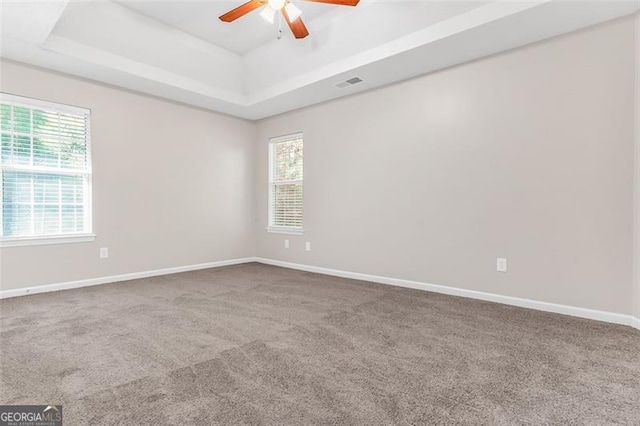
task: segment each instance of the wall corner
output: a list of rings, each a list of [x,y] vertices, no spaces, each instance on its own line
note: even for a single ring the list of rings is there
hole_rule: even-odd
[[[634,221],[633,274],[633,313],[635,317],[635,328],[640,329],[640,11],[635,16],[635,108],[634,106],[635,122],[634,177],[634,205],[633,216]]]

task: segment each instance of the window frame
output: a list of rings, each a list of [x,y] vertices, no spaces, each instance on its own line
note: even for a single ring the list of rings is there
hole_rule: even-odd
[[[274,178],[274,146],[278,143],[297,139],[301,139],[304,147],[304,136],[303,132],[297,132],[291,134],[270,138],[268,148],[268,160],[269,164],[268,171],[268,184],[269,188],[268,193],[268,224],[266,230],[270,233],[293,235],[304,235],[304,150],[303,153],[303,179],[283,182],[276,182]],[[276,225],[273,224],[274,208],[274,186],[278,184],[302,184],[303,190],[303,225],[300,227],[291,227]]]
[[[86,116],[86,159],[87,165],[85,172],[71,174],[83,176],[85,194],[84,207],[84,218],[85,228],[83,232],[69,232],[57,234],[14,236],[2,236],[3,216],[2,195],[3,185],[0,177],[0,248],[22,246],[56,244],[90,242],[95,240],[96,235],[93,231],[93,199],[92,195],[93,181],[91,138],[91,109],[63,104],[22,96],[0,92],[0,103],[6,103],[31,109],[40,109],[62,113],[82,115]],[[4,165],[0,161],[0,176],[3,170],[19,170],[36,173],[41,172],[56,174],[70,174],[70,172],[63,169],[58,169],[43,167],[39,168],[31,165],[26,168],[18,166]]]

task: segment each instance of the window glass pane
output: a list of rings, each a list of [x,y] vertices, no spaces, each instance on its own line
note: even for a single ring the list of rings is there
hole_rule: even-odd
[[[31,213],[31,208],[29,205],[15,204],[5,206],[3,204],[3,231],[5,236],[11,236],[30,235],[30,221],[24,220],[21,218],[30,217]]]
[[[9,163],[39,166],[69,170],[83,170],[87,168],[87,123],[85,117],[46,111],[36,109],[31,111],[27,108],[3,105],[2,116],[3,145],[2,160],[5,165]]]
[[[41,226],[43,230],[42,234],[55,234],[59,233],[59,224],[60,220],[59,213],[59,205],[44,204],[44,213]]]
[[[8,105],[4,104],[0,104],[0,131],[9,131],[12,129],[11,114],[12,107]]]
[[[290,141],[278,142],[274,144],[274,173],[275,171],[274,181],[301,180],[303,179],[303,146],[302,139],[297,139]]]
[[[18,133],[27,134],[27,135],[31,133],[31,113],[29,108],[14,106],[13,109],[13,130]]]
[[[74,176],[61,176],[60,180],[61,186],[60,184],[61,194],[61,202],[64,204],[71,204],[75,203],[76,181]]]
[[[20,135],[16,135],[13,140],[13,145],[12,154],[10,162],[14,164],[22,164],[26,165],[30,164],[31,150],[31,140],[30,136]]]
[[[73,169],[84,169],[86,165],[86,146],[83,141],[69,139],[61,141],[60,147],[61,163],[61,167]]]
[[[63,177],[56,175],[38,174],[33,176],[35,197],[35,201],[44,204],[58,204],[60,200],[60,182]]]
[[[6,133],[2,133],[0,136],[1,143],[0,152],[0,161],[3,163],[9,163],[11,159],[12,154],[13,138],[11,134]]]
[[[77,228],[77,223],[78,225],[76,214],[77,207],[73,205],[63,205],[61,210],[62,228],[62,233],[78,232],[76,231],[82,230]]]
[[[303,184],[282,184],[274,186],[273,195],[273,225],[277,226],[298,227],[302,227],[303,209]]]
[[[25,203],[29,203],[31,199],[31,175],[27,173],[23,173],[10,171],[3,171],[3,186],[2,190],[3,200],[3,204]]]
[[[33,216],[34,234],[44,234],[44,205],[42,204],[36,204],[33,208],[34,213]]]
[[[302,228],[303,222],[303,173],[303,139],[301,135],[293,135],[288,139],[273,141],[271,147],[271,156],[272,184],[270,205],[271,211],[271,226],[294,228]]]
[[[59,161],[59,156],[57,142],[53,139],[51,137],[35,136],[33,145],[34,155],[34,166],[41,166],[54,168],[58,167]]]
[[[59,114],[55,112],[48,112],[37,109],[33,111],[33,117],[34,133],[44,137],[58,139],[60,135],[59,126]]]
[[[83,204],[85,196],[84,186],[84,179],[82,175],[72,176],[53,174],[12,171],[4,170],[2,176],[2,185],[3,228],[5,236],[47,235],[68,232],[84,232]]]
[[[89,207],[85,204],[89,198],[87,192],[89,179],[88,144],[88,126],[89,114],[81,109],[53,104],[47,109],[48,103],[3,94],[0,106],[0,175],[2,223],[0,227],[0,236],[15,237],[87,232],[85,221],[85,213]],[[35,107],[28,107],[32,102]]]
[[[76,205],[75,212],[75,218],[76,228],[77,232],[82,232],[85,230],[84,211],[84,206],[82,205]]]
[[[64,114],[60,114],[59,119],[59,130],[61,138],[66,139],[85,139],[85,121],[84,117],[81,117]]]

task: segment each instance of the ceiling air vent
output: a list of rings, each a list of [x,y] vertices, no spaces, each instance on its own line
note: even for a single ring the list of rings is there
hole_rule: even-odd
[[[335,85],[335,86],[339,88],[343,88],[363,82],[364,81],[360,78],[358,77],[354,77],[342,82]]]

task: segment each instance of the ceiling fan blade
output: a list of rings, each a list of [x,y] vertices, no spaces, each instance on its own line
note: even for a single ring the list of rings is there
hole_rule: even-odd
[[[325,3],[338,5],[349,6],[356,6],[359,2],[361,0],[302,0],[305,1],[312,2]]]
[[[301,39],[307,37],[309,33],[304,23],[303,22],[301,17],[298,17],[295,21],[291,22],[287,13],[284,7],[281,11],[285,19],[296,39]]]
[[[266,3],[266,0],[251,0],[219,17],[219,19],[225,22],[231,22],[262,6]]]

